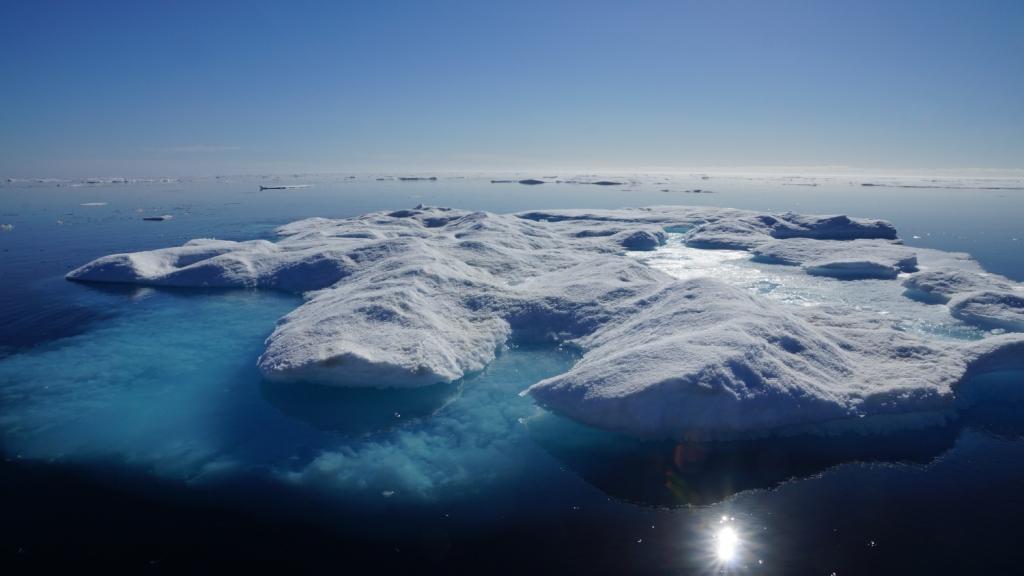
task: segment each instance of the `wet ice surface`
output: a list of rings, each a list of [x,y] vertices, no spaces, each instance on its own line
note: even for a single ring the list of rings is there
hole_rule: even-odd
[[[947,338],[969,340],[981,338],[989,331],[954,319],[945,307],[926,304],[909,299],[904,295],[905,289],[900,283],[889,280],[863,279],[848,281],[805,274],[799,267],[757,262],[745,250],[706,250],[685,246],[683,233],[670,234],[665,246],[651,252],[629,252],[630,256],[640,260],[679,279],[714,278],[788,305],[810,307],[827,305],[845,312],[863,312],[899,318],[899,325],[925,335]]]
[[[64,283],[65,271],[101,254],[174,245],[202,235],[247,240],[295,218],[317,214],[340,216],[425,202],[507,211],[573,205],[616,207],[664,197],[657,189],[629,193],[589,186],[586,198],[512,188],[510,192],[453,194],[451,183],[411,183],[384,189],[376,205],[322,184],[283,206],[228,185],[214,190],[175,183],[174,190],[113,192],[101,187],[69,198],[62,209],[57,195],[3,196],[1,221],[17,224],[0,238],[5,276],[2,332],[7,349],[0,365],[0,423],[4,456],[11,464],[30,460],[114,470],[118,461],[157,477],[185,480],[190,487],[222,487],[227,502],[247,477],[266,477],[298,490],[327,495],[330,523],[342,526],[350,538],[369,532],[387,543],[372,550],[382,565],[403,554],[438,562],[476,549],[477,563],[499,570],[523,564],[525,556],[570,558],[597,571],[710,573],[720,569],[715,536],[724,525],[732,527],[739,540],[729,572],[816,573],[976,570],[1011,571],[1020,564],[1015,532],[1005,522],[1024,511],[1019,495],[1024,461],[1020,403],[978,405],[947,426],[865,442],[855,437],[833,442],[811,439],[713,443],[640,443],[539,412],[515,390],[569,367],[575,358],[566,352],[520,348],[504,352],[485,373],[421,396],[351,394],[336,390],[274,387],[260,380],[254,361],[278,317],[295,306],[297,299],[251,292],[182,294],[163,290],[102,291]],[[828,184],[773,189],[771,194],[744,194],[738,185],[713,181],[679,185],[713,188],[716,194],[682,195],[682,203],[713,202],[763,209],[850,213],[891,218],[911,243],[971,251],[988,267],[1021,280],[1024,272],[1012,251],[1018,200],[991,196],[887,204],[866,196],[861,207],[847,205],[857,196],[823,193]],[[817,306],[833,281],[800,274],[799,269],[724,260],[705,263],[730,282],[795,306]],[[980,336],[975,330],[960,331],[942,307],[907,304],[889,314],[906,314],[911,327],[966,341]],[[191,205],[171,222],[148,223],[110,215],[116,209],[146,206],[161,214],[186,200]],[[124,541],[98,536],[91,550],[131,557],[130,537],[146,525],[133,522],[123,525]],[[425,548],[387,540],[402,527],[449,543]],[[234,503],[252,513],[282,497],[277,491]],[[110,201],[94,215],[65,216],[87,201]],[[473,378],[495,378],[460,408]],[[51,540],[69,518],[54,515],[40,541]],[[55,495],[29,486],[17,499],[47,501]],[[254,557],[275,547],[270,540],[246,548]],[[1020,383],[1020,375],[990,376],[1010,388]],[[843,295],[879,313],[887,310],[877,302]],[[167,542],[186,537],[185,529],[164,535]],[[201,327],[206,336],[183,334],[185,327]],[[335,482],[342,464],[354,473]],[[247,201],[244,207],[220,206],[236,199]],[[729,252],[699,251],[716,260]],[[776,285],[758,287],[765,275]],[[356,471],[371,479],[359,485]],[[113,507],[104,516],[121,517]]]

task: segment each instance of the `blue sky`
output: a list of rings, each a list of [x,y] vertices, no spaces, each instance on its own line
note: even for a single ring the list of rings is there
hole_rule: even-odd
[[[847,166],[884,169],[1024,168],[1024,3],[1020,1],[630,1],[518,1],[210,2],[0,0],[0,176],[188,175],[253,172],[405,170],[511,170],[533,168],[658,169],[743,166]]]

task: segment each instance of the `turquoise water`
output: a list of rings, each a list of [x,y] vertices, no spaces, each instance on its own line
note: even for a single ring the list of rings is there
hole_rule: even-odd
[[[202,293],[148,289],[125,289],[118,316],[86,332],[44,344],[0,360],[0,399],[4,408],[0,421],[6,452],[18,459],[127,464],[173,479],[200,483],[213,477],[256,471],[291,483],[312,485],[336,492],[359,492],[398,498],[434,498],[471,484],[476,490],[492,481],[508,481],[530,460],[525,422],[540,411],[529,400],[518,395],[526,385],[569,369],[573,354],[557,349],[510,346],[485,370],[453,384],[401,391],[336,389],[312,385],[263,382],[255,363],[276,320],[298,305],[299,298],[277,294],[245,291]]]
[[[99,324],[87,332],[44,344],[0,361],[0,397],[4,406],[2,423],[6,451],[16,457],[51,460],[117,460],[176,478],[193,479],[227,466],[226,453],[253,454],[253,464],[276,453],[291,453],[296,431],[268,417],[271,410],[260,402],[252,385],[260,379],[254,361],[277,318],[294,307],[298,299],[266,294],[241,292],[195,295],[140,289],[125,294],[117,318]]]
[[[1016,566],[1015,531],[1001,528],[1006,519],[1024,511],[1024,404],[980,405],[943,427],[867,439],[859,437],[730,443],[642,443],[581,426],[545,413],[517,394],[535,381],[565,371],[576,358],[567,350],[513,343],[485,370],[452,384],[411,391],[344,390],[264,382],[255,363],[276,321],[300,302],[296,295],[254,291],[192,291],[82,286],[63,281],[65,271],[103,254],[173,245],[195,237],[266,238],[275,226],[305,216],[342,216],[425,203],[504,211],[554,207],[613,207],[677,202],[885,217],[894,220],[909,244],[970,251],[988,268],[1023,281],[1024,193],[988,190],[880,190],[839,182],[810,189],[748,180],[697,182],[716,194],[670,194],[660,189],[694,185],[685,178],[669,186],[659,181],[614,188],[494,185],[480,178],[401,183],[362,178],[314,181],[309,189],[257,192],[254,180],[109,185],[70,188],[39,184],[0,185],[0,222],[14,225],[0,236],[0,437],[8,486],[3,554],[43,547],[66,514],[46,506],[56,491],[19,479],[83,470],[115,489],[104,505],[103,530],[93,539],[82,533],[92,552],[127,563],[148,561],[137,549],[174,561],[201,552],[212,561],[245,542],[248,558],[342,555],[386,565],[507,571],[557,565],[568,571],[828,573]],[[153,490],[141,509],[160,509],[167,502],[191,511],[186,519],[146,532],[127,519],[140,504],[122,495]],[[728,566],[715,556],[716,535],[725,525],[736,532],[740,548]],[[197,526],[220,517],[221,507],[246,514],[223,530]],[[246,532],[255,518],[292,533],[291,538]],[[91,483],[77,480],[59,491],[95,498]],[[175,548],[192,531],[218,546]],[[1016,386],[1020,375],[991,375],[992,386]],[[175,214],[166,222],[143,222],[148,213]],[[325,529],[332,534],[321,547],[308,548]]]

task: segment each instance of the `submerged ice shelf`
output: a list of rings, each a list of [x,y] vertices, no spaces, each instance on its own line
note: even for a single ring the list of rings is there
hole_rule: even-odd
[[[195,240],[182,247],[103,257],[69,273],[69,280],[198,287],[264,287],[303,293],[306,301],[279,322],[258,362],[264,377],[278,383],[306,381],[345,387],[417,387],[452,381],[485,368],[509,337],[565,343],[579,349],[582,358],[567,372],[538,382],[525,391],[544,407],[583,423],[644,438],[739,437],[789,430],[871,429],[945,415],[958,406],[960,388],[974,374],[1024,364],[1023,293],[1018,283],[986,273],[967,255],[904,247],[888,222],[835,216],[771,215],[730,209],[671,207],[622,210],[530,212],[508,215],[422,207],[339,220],[313,218],[282,226],[278,242]]]

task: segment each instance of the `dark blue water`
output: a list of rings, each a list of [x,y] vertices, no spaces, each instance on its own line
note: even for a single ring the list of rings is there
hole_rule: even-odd
[[[175,245],[195,237],[268,238],[274,226],[307,216],[339,217],[424,203],[503,212],[538,208],[617,207],[675,203],[884,217],[894,221],[908,244],[971,252],[987,269],[1024,281],[1024,194],[1020,191],[865,187],[839,179],[808,188],[771,181],[653,177],[621,187],[491,184],[486,179],[443,177],[436,181],[404,182],[360,178],[288,178],[313,187],[261,192],[253,178],[62,187],[49,183],[0,185],[0,236],[0,424],[4,565],[38,569],[95,564],[132,570],[173,571],[272,563],[283,567],[387,570],[693,573],[1017,572],[1021,562],[1015,518],[1024,512],[1024,406],[1009,402],[978,406],[943,427],[873,437],[803,438],[726,443],[641,443],[577,425],[541,411],[517,392],[539,379],[564,371],[575,359],[569,351],[514,343],[486,370],[453,384],[402,392],[272,385],[260,379],[254,363],[277,319],[300,302],[295,295],[250,291],[197,291],[91,287],[64,282],[66,271],[102,254]],[[1008,387],[1021,383],[1019,373],[985,376]],[[173,214],[167,222],[142,221],[151,214]],[[713,195],[680,192],[695,187],[714,189]]]

